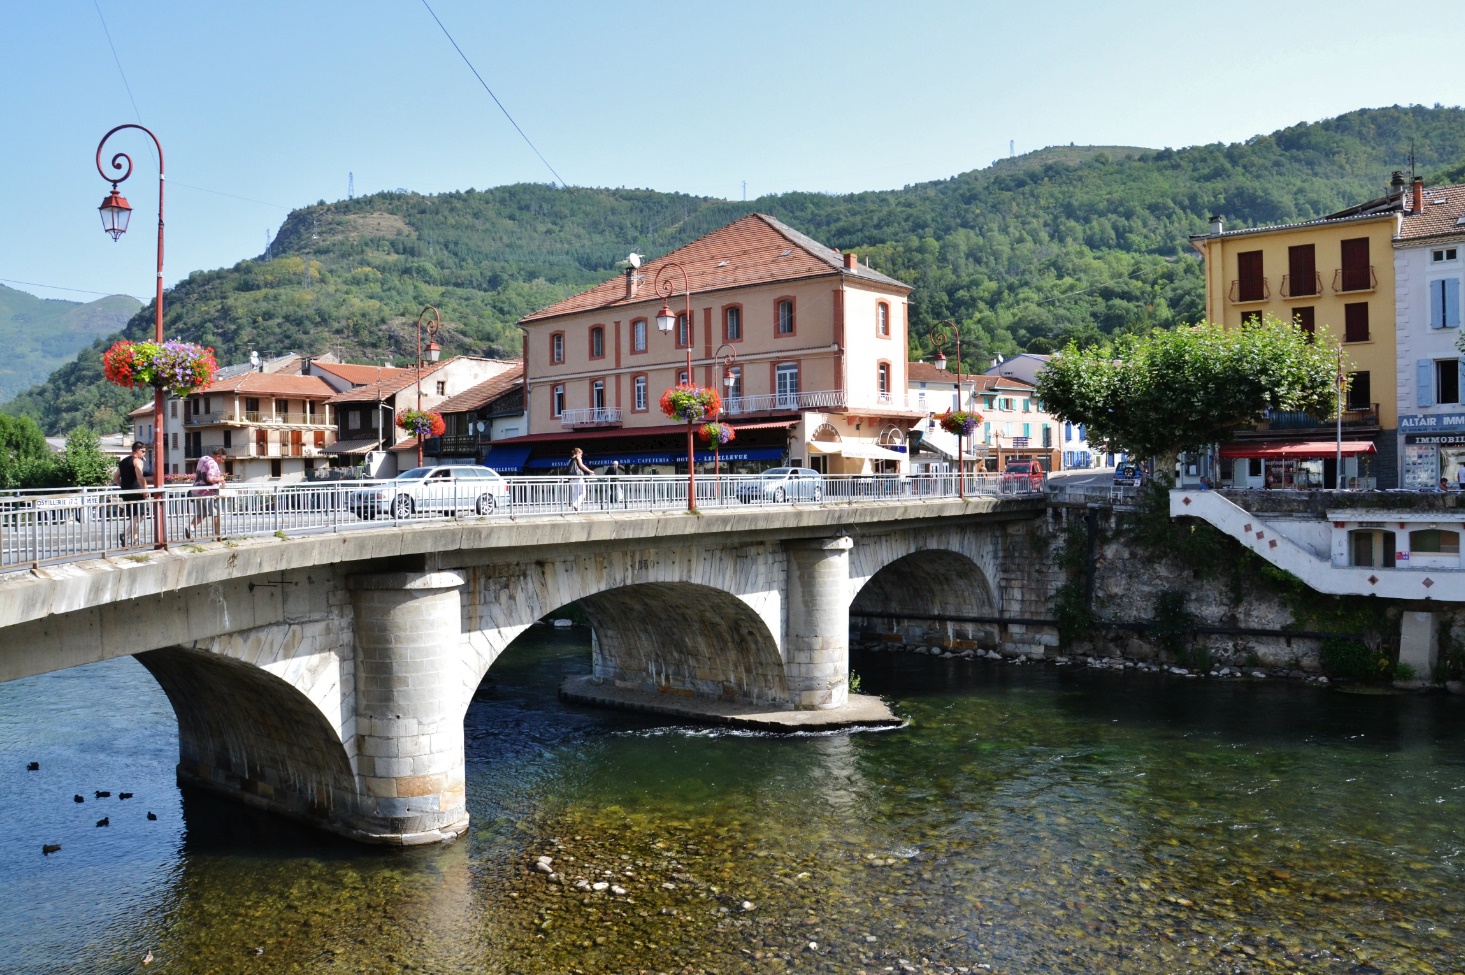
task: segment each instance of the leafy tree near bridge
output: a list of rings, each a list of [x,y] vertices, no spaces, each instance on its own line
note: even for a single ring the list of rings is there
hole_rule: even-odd
[[[1299,411],[1327,417],[1335,410],[1339,347],[1323,333],[1312,339],[1292,324],[1269,317],[1262,322],[1231,330],[1209,322],[1141,336],[1127,336],[1083,350],[1072,344],[1053,358],[1038,379],[1038,396],[1046,408],[1061,421],[1085,424],[1090,442],[1108,442],[1138,457],[1158,457],[1157,471],[1172,471],[1177,454],[1228,440],[1236,427],[1259,418],[1265,410]]]
[[[51,462],[51,451],[39,426],[30,417],[0,414],[0,487],[10,488],[27,486],[38,471],[49,469]]]

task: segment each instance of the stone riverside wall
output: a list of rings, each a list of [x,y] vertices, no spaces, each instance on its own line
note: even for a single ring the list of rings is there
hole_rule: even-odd
[[[870,581],[855,602],[856,612],[866,603],[907,610],[921,601],[900,594],[906,582],[916,581],[927,597],[921,615],[998,616],[1007,622],[962,623],[919,620],[852,618],[852,639],[862,649],[907,648],[956,656],[1168,667],[1203,661],[1205,672],[1228,676],[1260,673],[1318,679],[1320,638],[1279,633],[1286,628],[1335,632],[1297,619],[1287,593],[1254,573],[1237,580],[1222,564],[1216,571],[1199,571],[1180,557],[1133,544],[1127,531],[1138,512],[1055,505],[1039,520],[1009,523],[987,541],[1002,548],[993,582],[995,595],[963,582],[959,566],[928,560],[924,579],[897,578],[898,562]],[[1070,582],[1091,597],[1088,604],[1097,620],[1119,624],[1153,624],[1164,593],[1183,592],[1183,606],[1198,627],[1252,632],[1197,633],[1187,647],[1189,660],[1175,660],[1148,626],[1099,625],[1088,636],[1063,644],[1057,624],[1059,588]],[[1444,613],[1434,608],[1445,629],[1465,634],[1465,609]],[[1399,616],[1411,606],[1387,607],[1394,630],[1384,636],[1383,651],[1396,639]],[[1065,548],[1076,544],[1088,549],[1087,530],[1095,531],[1091,549],[1065,557]],[[1220,558],[1242,558],[1241,548],[1223,546]]]

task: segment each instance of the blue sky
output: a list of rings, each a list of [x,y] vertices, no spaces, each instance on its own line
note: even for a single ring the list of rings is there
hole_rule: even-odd
[[[644,187],[737,199],[795,189],[832,192],[897,187],[982,167],[1001,156],[1067,142],[1161,147],[1234,140],[1362,107],[1465,102],[1465,76],[1454,53],[1465,47],[1465,11],[1448,5],[1410,22],[1408,8],[1370,3],[1145,3],[811,2],[518,4],[428,0],[476,67],[556,171],[572,185]],[[94,169],[95,144],[114,124],[141,121],[159,134],[168,163],[166,282],[256,255],[293,206],[345,197],[350,172],[358,194],[401,187],[430,192],[554,178],[490,101],[419,0],[174,2],[170,0],[0,0],[0,92],[6,144],[0,155],[0,282],[44,296],[89,301],[86,291],[151,295],[157,169],[140,136],[114,145],[133,152],[139,171],[122,188],[136,209],[132,232],[116,245],[102,233],[96,209],[108,187]],[[103,31],[104,18],[132,98]]]

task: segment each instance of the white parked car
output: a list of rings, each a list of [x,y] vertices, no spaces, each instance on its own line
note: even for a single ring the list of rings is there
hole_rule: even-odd
[[[486,467],[467,465],[445,465],[436,467],[415,468],[401,473],[390,481],[355,491],[350,498],[350,508],[360,518],[387,516],[403,519],[422,513],[456,514],[470,512],[480,515],[490,514],[495,508],[510,503],[507,482],[495,471]]]

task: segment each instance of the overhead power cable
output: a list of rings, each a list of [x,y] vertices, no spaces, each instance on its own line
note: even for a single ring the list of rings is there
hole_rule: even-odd
[[[441,21],[426,0],[422,0],[423,4],[462,59],[472,72],[486,91],[530,148],[563,187],[567,185],[510,114],[502,103],[489,87],[486,82]]]
[[[14,279],[0,278],[0,282],[30,286],[62,291],[103,296],[111,296],[117,293],[111,292],[102,292],[51,285]]]

